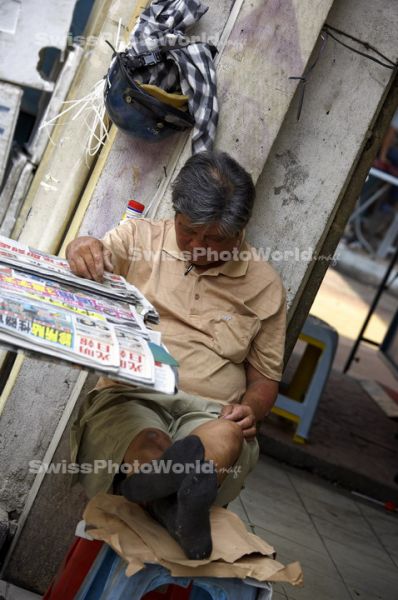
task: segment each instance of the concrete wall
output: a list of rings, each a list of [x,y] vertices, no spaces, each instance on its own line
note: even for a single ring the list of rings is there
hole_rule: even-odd
[[[353,175],[358,161],[368,141],[392,80],[393,72],[346,49],[329,39],[307,83],[302,112],[298,123],[296,118],[299,96],[298,92],[285,119],[257,185],[258,199],[251,224],[248,229],[248,237],[257,246],[266,248],[274,265],[280,272],[287,286],[292,318],[316,261],[329,264],[334,248],[325,256],[320,251],[336,214],[341,208],[346,189]],[[353,0],[349,3],[335,2],[326,22],[372,44],[392,59],[396,57],[396,31],[398,19],[395,3],[388,0],[373,5],[357,0]],[[310,63],[318,53],[316,49]]]
[[[78,368],[70,367],[56,363],[44,363],[40,360],[31,358],[29,371],[22,370],[14,387],[12,401],[7,403],[1,417],[0,442],[0,471],[2,476],[0,483],[0,505],[14,516],[22,510],[26,499],[26,495],[32,484],[34,476],[28,474],[28,461],[34,459],[42,459],[51,441],[54,431],[48,424],[49,414],[56,423],[60,419],[80,371]]]

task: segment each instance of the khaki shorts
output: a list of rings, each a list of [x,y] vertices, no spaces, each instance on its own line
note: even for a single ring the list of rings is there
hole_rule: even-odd
[[[143,389],[133,389],[127,386],[118,385],[113,387],[90,391],[71,430],[71,447],[72,461],[80,465],[78,474],[74,476],[74,481],[81,481],[89,498],[100,492],[105,492],[110,490],[116,472],[131,441],[145,428],[157,428],[168,434],[174,442],[184,438],[200,425],[218,417],[223,404],[180,392],[173,396],[164,395]],[[257,439],[249,442],[244,440],[241,454],[219,488],[216,504],[223,507],[239,495],[246,477],[258,461],[259,449]]]

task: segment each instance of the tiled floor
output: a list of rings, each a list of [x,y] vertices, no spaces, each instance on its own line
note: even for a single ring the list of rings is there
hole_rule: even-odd
[[[381,508],[362,503],[349,495],[311,475],[286,466],[269,458],[261,457],[255,471],[248,477],[245,489],[229,508],[235,511],[255,533],[274,546],[279,561],[285,564],[299,560],[304,574],[304,587],[300,588],[279,584],[274,584],[274,600],[398,600],[398,514],[391,514]]]
[[[229,508],[238,514],[251,530],[274,546],[279,561],[285,564],[299,560],[304,574],[304,587],[300,588],[279,584],[274,585],[274,600],[398,600],[398,514],[390,514],[383,510],[358,501],[348,494],[311,475],[262,456],[256,468],[249,477],[239,499],[230,504]],[[0,582],[0,594],[8,600],[33,600],[39,597]]]
[[[0,580],[0,600],[40,600],[41,596],[28,591],[22,589]]]

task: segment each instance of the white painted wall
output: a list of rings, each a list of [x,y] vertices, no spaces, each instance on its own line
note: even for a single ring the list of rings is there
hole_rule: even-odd
[[[23,86],[27,86],[42,90],[51,91],[54,84],[42,78],[37,69],[40,50],[44,47],[54,47],[64,51],[75,5],[75,0],[3,0],[0,4],[0,52],[1,56],[0,69],[0,80]]]

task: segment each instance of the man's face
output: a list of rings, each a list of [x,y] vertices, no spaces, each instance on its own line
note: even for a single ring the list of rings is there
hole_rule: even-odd
[[[228,237],[219,230],[218,224],[200,225],[194,225],[187,216],[179,213],[175,215],[175,227],[177,244],[180,250],[189,254],[191,264],[199,266],[206,266],[225,261],[229,253],[239,246],[240,238],[239,233],[232,237]]]

